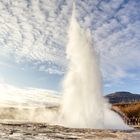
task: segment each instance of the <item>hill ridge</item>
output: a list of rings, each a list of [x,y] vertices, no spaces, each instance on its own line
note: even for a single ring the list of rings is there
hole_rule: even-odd
[[[140,101],[140,95],[138,94],[134,94],[130,92],[124,91],[118,91],[113,93],[112,93],[105,96],[109,101],[109,102],[113,104],[118,103],[124,103],[135,102]]]

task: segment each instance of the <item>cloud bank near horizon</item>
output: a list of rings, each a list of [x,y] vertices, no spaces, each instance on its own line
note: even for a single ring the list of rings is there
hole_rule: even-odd
[[[0,99],[0,107],[17,106],[20,108],[21,107],[43,107],[48,106],[48,107],[52,105],[52,106],[57,105],[60,103],[61,98],[58,92],[51,90],[46,90],[35,88],[21,88],[4,83],[0,81]]]

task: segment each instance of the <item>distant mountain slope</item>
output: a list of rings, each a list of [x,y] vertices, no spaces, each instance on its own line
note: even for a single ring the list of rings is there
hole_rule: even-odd
[[[140,101],[140,95],[138,94],[133,94],[129,92],[127,92],[121,91],[123,92],[118,92],[112,93],[108,95],[105,96],[109,99],[109,102],[113,104],[116,103],[124,103],[133,102]]]

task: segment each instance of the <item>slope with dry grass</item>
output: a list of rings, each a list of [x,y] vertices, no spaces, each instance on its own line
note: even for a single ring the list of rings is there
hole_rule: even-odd
[[[122,104],[116,104],[112,106],[117,106],[120,110],[122,112],[129,118],[136,117],[136,118],[140,118],[140,102],[135,102],[137,103]]]

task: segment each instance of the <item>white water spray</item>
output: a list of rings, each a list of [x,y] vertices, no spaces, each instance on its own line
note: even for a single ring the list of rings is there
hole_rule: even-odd
[[[124,124],[123,120],[117,114],[110,110],[109,104],[107,103],[103,97],[102,92],[102,85],[98,63],[95,51],[93,48],[93,45],[90,37],[79,25],[75,18],[75,12],[73,12],[73,13],[68,34],[69,40],[66,50],[67,57],[69,60],[69,69],[67,73],[63,82],[63,99],[61,109],[61,116],[60,123],[65,126],[72,127],[90,128],[105,129],[105,128],[110,129],[128,129],[128,126]]]
[[[95,51],[93,47],[92,41],[90,35],[85,32],[79,25],[75,18],[75,12],[73,12],[69,30],[69,41],[67,47],[66,53],[69,60],[69,69],[65,77],[63,84],[63,98],[60,109],[59,108],[47,108],[46,110],[46,105],[34,107],[33,102],[31,102],[32,107],[27,107],[27,108],[20,106],[15,106],[15,108],[7,106],[0,106],[0,120],[3,121],[6,119],[14,121],[45,122],[52,124],[58,124],[63,125],[69,127],[80,128],[115,129],[129,129],[128,125],[125,125],[123,121],[119,116],[119,115],[110,110],[110,106],[103,97],[102,92],[102,84],[98,62]],[[35,96],[34,92],[29,90],[28,96],[23,94],[30,98],[26,100],[19,98],[20,89],[16,89],[12,87],[8,90],[7,94],[3,94],[3,99],[6,98],[10,106],[10,100],[12,96],[15,96],[15,101],[22,99],[19,101],[25,105],[34,100],[28,100],[34,95]],[[38,96],[35,98],[43,99],[46,97],[44,96]],[[11,92],[15,93],[16,90],[18,94],[10,94]],[[27,91],[21,90],[25,93]],[[0,87],[1,90],[4,89]],[[2,96],[1,99],[2,101]]]

